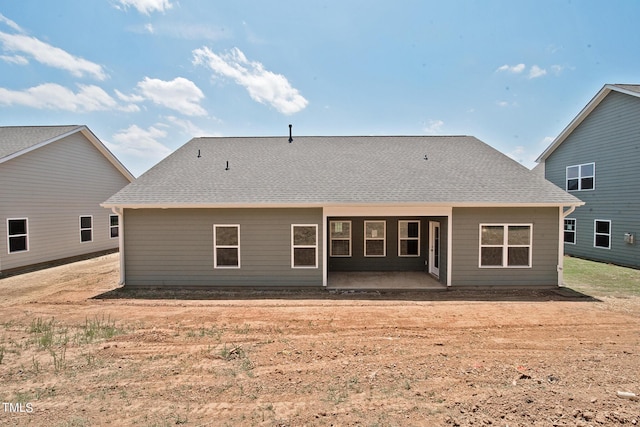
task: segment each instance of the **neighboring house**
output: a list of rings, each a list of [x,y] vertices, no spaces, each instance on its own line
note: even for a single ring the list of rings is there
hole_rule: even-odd
[[[0,127],[0,254],[0,275],[39,264],[110,250],[117,248],[119,230],[118,217],[98,204],[135,179],[86,126],[18,126],[14,127]]]
[[[498,285],[556,286],[561,283],[563,210],[581,204],[579,200],[479,140],[469,136],[433,137],[429,136],[297,137],[290,142],[287,137],[195,138],[102,204],[120,213],[122,278],[126,286],[327,286],[331,271],[419,271],[432,275],[443,285],[457,286]]]
[[[543,165],[547,179],[585,202],[585,206],[578,208],[564,220],[565,253],[580,257],[640,268],[640,244],[636,241],[640,236],[640,176],[638,170],[640,163],[640,85],[626,85],[605,85],[541,155],[537,161]]]

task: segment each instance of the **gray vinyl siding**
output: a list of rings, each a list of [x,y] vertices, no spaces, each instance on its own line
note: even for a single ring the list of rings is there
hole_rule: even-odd
[[[454,208],[452,215],[452,286],[558,286],[558,275],[557,271],[558,259],[559,207],[547,208]],[[479,268],[479,230],[480,224],[533,224],[532,255],[532,268]]]
[[[571,193],[585,202],[584,206],[578,208],[568,217],[576,219],[576,244],[565,244],[565,253],[581,257],[636,267],[640,267],[640,244],[629,245],[624,242],[624,233],[634,233],[637,239],[640,235],[640,177],[638,163],[640,159],[640,98],[612,91],[600,103],[545,161],[546,179],[565,189],[566,166],[595,162],[595,190],[585,191],[572,191]],[[612,233],[610,249],[594,248],[594,219],[611,220]]]
[[[0,164],[0,264],[0,271],[96,252],[117,248],[119,239],[111,239],[109,233],[109,216],[112,212],[98,205],[130,182],[79,132]],[[29,251],[9,254],[7,246],[7,218],[28,218],[28,231]],[[93,215],[93,241],[80,243],[79,216]]]
[[[273,209],[126,209],[124,215],[125,286],[275,286],[279,287],[322,286],[323,273],[322,248],[322,209]],[[214,269],[213,264],[213,224],[240,224],[240,247],[241,269]],[[291,268],[291,224],[316,224],[318,228],[318,268]]]

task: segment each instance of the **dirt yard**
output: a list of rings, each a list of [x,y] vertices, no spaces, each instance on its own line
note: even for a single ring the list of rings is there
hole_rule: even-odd
[[[119,425],[162,426],[430,426],[434,425],[561,426],[640,425],[640,402],[616,396],[618,391],[640,393],[640,298],[594,298],[566,289],[550,291],[450,291],[390,294],[375,292],[328,293],[319,291],[234,293],[228,292],[163,293],[118,291],[118,254],[0,280],[0,424],[50,426]]]

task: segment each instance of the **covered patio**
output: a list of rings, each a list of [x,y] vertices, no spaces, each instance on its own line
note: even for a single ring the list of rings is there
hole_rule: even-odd
[[[372,271],[366,272],[360,271],[354,272],[342,271],[328,272],[328,278],[327,289],[332,290],[442,290],[446,289],[446,285],[442,284],[434,277],[426,272],[414,271],[400,271],[380,272]]]

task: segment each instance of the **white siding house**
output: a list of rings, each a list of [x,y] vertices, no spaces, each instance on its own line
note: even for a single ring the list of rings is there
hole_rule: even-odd
[[[133,181],[133,176],[86,126],[18,126],[14,127],[0,127],[0,276],[35,265],[111,250],[118,249],[118,217],[109,210],[100,207],[100,202]]]

